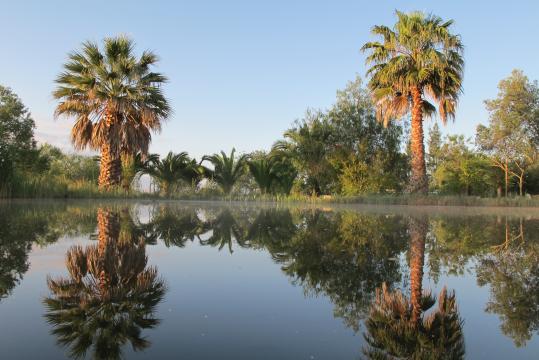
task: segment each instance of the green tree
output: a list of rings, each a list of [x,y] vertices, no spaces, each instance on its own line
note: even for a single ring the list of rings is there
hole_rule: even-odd
[[[439,150],[440,156],[437,161],[438,163],[435,171],[432,175],[434,186],[443,193],[455,193],[467,195],[487,195],[491,194],[495,183],[489,160],[482,155],[471,150],[468,146],[467,142],[462,135],[458,136],[448,136],[446,140],[441,146]]]
[[[214,166],[213,170],[207,172],[211,179],[220,186],[224,194],[227,195],[231,192],[235,184],[240,177],[244,175],[247,162],[248,156],[244,154],[236,158],[235,153],[236,150],[233,148],[229,156],[223,151],[219,154],[215,154],[208,156],[204,156],[202,161],[208,161]]]
[[[272,158],[265,154],[261,154],[255,157],[252,154],[250,159],[247,163],[250,173],[256,182],[262,194],[266,194],[271,193],[277,178],[274,167],[275,163]]]
[[[34,133],[35,123],[30,113],[21,100],[11,89],[4,87],[0,85],[0,190],[9,185],[13,175],[15,167],[27,165],[24,160],[28,160],[29,155],[35,154],[36,148],[36,143],[34,137]]]
[[[454,117],[456,107],[462,84],[463,69],[462,44],[459,36],[450,32],[452,20],[444,21],[439,17],[416,12],[407,14],[397,11],[397,22],[392,29],[386,26],[373,26],[372,34],[382,37],[382,42],[368,42],[362,47],[362,51],[370,51],[366,61],[373,66],[367,71],[370,76],[369,87],[376,105],[378,118],[385,123],[411,112],[411,147],[412,157],[411,162],[412,174],[410,180],[410,192],[428,193],[423,136],[423,120],[425,116],[432,116],[437,110],[443,122],[449,117]],[[435,102],[438,108],[428,101],[428,97]]]
[[[303,188],[310,194],[318,195],[330,193],[335,186],[336,180],[336,172],[328,158],[330,142],[332,131],[331,127],[324,114],[319,111],[308,110],[303,119],[295,122],[294,127],[288,130],[284,134],[284,140],[277,141],[273,146],[273,151],[285,154],[291,158],[295,168],[299,171],[298,178]]]
[[[60,101],[55,112],[55,116],[66,116],[76,118],[71,133],[71,138],[75,148],[80,149],[88,147],[101,152],[99,183],[100,188],[107,188],[119,184],[121,172],[120,155],[140,152],[147,154],[152,131],[160,130],[161,124],[169,115],[171,110],[160,86],[167,81],[164,76],[151,70],[158,60],[154,53],[145,50],[138,59],[133,53],[134,45],[133,40],[122,36],[113,38],[105,38],[102,50],[95,42],[84,42],[81,50],[69,53],[69,59],[64,65],[64,71],[56,79],[57,87],[52,96]]]
[[[442,136],[438,123],[436,122],[430,130],[429,133],[428,145],[427,164],[427,173],[432,177],[441,161],[443,153],[441,148],[443,143]]]
[[[477,128],[476,141],[481,150],[489,156],[494,166],[502,170],[504,174],[505,193],[507,197],[511,177],[518,177],[519,194],[523,196],[523,188],[526,171],[537,162],[539,152],[533,131],[532,124],[538,121],[539,111],[539,89],[536,83],[531,83],[521,70],[514,70],[509,77],[500,81],[498,87],[499,91],[496,99],[485,101],[486,107],[490,114],[488,127],[480,124]]]
[[[190,166],[190,160],[186,152],[175,154],[173,152],[169,152],[165,158],[154,161],[146,167],[145,172],[158,182],[160,190],[165,196],[169,196],[176,188],[185,177],[185,170]]]

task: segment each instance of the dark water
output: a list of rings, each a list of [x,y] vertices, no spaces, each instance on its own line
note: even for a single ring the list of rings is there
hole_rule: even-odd
[[[172,359],[322,359],[397,358],[432,359],[539,359],[539,215],[530,210],[495,210],[452,209],[446,210],[390,208],[299,208],[235,205],[156,203],[130,203],[26,202],[0,205],[0,359],[125,358]]]

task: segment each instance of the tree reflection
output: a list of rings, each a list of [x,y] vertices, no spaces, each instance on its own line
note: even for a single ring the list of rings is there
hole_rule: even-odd
[[[367,345],[363,350],[365,357],[373,359],[464,359],[464,341],[462,329],[462,321],[458,312],[454,292],[448,294],[445,286],[439,295],[437,308],[429,314],[424,314],[435,304],[435,300],[428,291],[422,291],[423,269],[425,254],[425,245],[428,229],[428,219],[424,217],[412,217],[409,221],[410,249],[410,299],[399,290],[390,291],[385,283],[376,292],[375,300],[371,306],[369,316],[365,323],[366,331],[364,335]]]
[[[233,244],[234,240],[240,247],[250,247],[247,237],[247,226],[239,222],[229,208],[225,208],[220,210],[217,216],[207,221],[207,226],[211,229],[212,233],[208,238],[200,241],[201,244],[216,247],[220,250],[227,246],[230,253],[233,253]]]
[[[282,265],[282,270],[293,279],[294,283],[302,286],[307,294],[328,296],[335,305],[334,315],[343,318],[346,324],[357,331],[359,327],[359,321],[365,313],[373,297],[376,286],[384,281],[392,283],[400,280],[400,265],[398,261],[399,254],[406,245],[406,228],[402,226],[401,217],[359,214],[354,212],[339,213],[327,212],[319,210],[298,210],[292,217],[287,209],[280,211],[267,211],[260,213],[250,233],[259,235],[253,237],[255,243],[265,246],[275,260]],[[273,224],[281,221],[279,228],[275,228]]]
[[[47,311],[45,317],[53,327],[52,333],[57,337],[58,343],[69,348],[70,356],[77,358],[84,357],[91,348],[93,357],[101,359],[113,359],[121,357],[123,344],[130,343],[135,351],[146,349],[151,343],[141,335],[142,329],[153,328],[159,324],[159,320],[154,317],[155,308],[162,299],[166,290],[165,282],[159,278],[156,267],[148,267],[144,239],[129,231],[129,226],[121,226],[119,212],[102,208],[97,211],[98,231],[98,244],[85,247],[73,246],[66,255],[66,265],[69,276],[55,279],[48,277],[47,283],[52,295],[44,300]]]
[[[158,208],[150,223],[147,228],[154,234],[155,238],[160,238],[167,247],[174,246],[183,248],[188,241],[200,240],[200,236],[209,230],[208,224],[203,221],[198,217],[196,209],[192,208],[175,208],[167,206],[163,206]]]
[[[93,220],[87,216],[87,209],[59,206],[42,208],[42,207],[17,206],[1,205],[0,210],[0,300],[9,296],[14,288],[19,284],[29,267],[28,256],[34,244],[45,246],[55,242],[58,238],[67,234],[76,235],[83,233],[91,233],[95,225],[95,215]]]
[[[521,217],[518,221],[505,220],[505,239],[493,248],[493,252],[483,257],[477,268],[477,277],[479,285],[490,285],[491,298],[486,306],[486,312],[498,314],[501,320],[500,328],[505,335],[511,337],[517,346],[524,346],[531,338],[533,333],[539,331],[539,241],[537,237],[539,233],[539,220],[530,220],[526,222],[527,229],[525,229],[524,221]]]

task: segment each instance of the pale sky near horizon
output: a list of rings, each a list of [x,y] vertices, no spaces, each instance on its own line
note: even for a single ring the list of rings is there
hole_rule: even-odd
[[[358,74],[364,77],[366,68],[360,46],[373,39],[369,29],[376,24],[392,25],[395,21],[394,9],[405,11],[419,10],[455,20],[454,31],[463,37],[466,63],[464,89],[455,121],[445,126],[444,133],[461,133],[471,138],[478,123],[488,121],[483,100],[496,96],[498,82],[516,68],[522,69],[531,80],[539,79],[539,46],[536,23],[539,16],[539,1],[388,1],[241,1],[73,1],[13,1],[1,0],[0,27],[2,55],[0,59],[0,84],[13,88],[30,110],[37,124],[36,136],[40,140],[71,150],[68,134],[73,121],[66,119],[53,120],[55,102],[51,96],[55,78],[61,70],[67,54],[86,40],[100,41],[107,36],[126,34],[135,39],[137,54],[146,49],[154,50],[162,59],[156,69],[171,79],[164,89],[174,111],[161,134],[154,135],[150,152],[187,151],[195,157],[234,147],[242,152],[269,148],[296,119],[302,117],[307,107],[326,108],[334,102],[336,90],[342,88]]]

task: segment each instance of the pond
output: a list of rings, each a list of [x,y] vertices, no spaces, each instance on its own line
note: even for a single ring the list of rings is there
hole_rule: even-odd
[[[170,202],[28,202],[0,203],[0,359],[120,358],[181,359],[335,359],[382,358],[388,354],[404,358],[539,359],[539,212],[528,209],[427,208],[336,206],[332,207]]]

